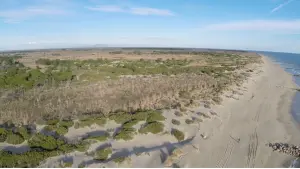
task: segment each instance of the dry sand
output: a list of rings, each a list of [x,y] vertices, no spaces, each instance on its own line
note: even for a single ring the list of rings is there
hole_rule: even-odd
[[[165,130],[168,132],[157,135],[137,135],[132,141],[118,141],[110,140],[104,143],[94,143],[89,150],[91,152],[107,144],[111,145],[113,149],[113,154],[111,158],[121,156],[128,156],[127,160],[121,164],[117,164],[110,160],[103,162],[94,161],[90,156],[77,152],[58,157],[48,159],[41,167],[53,167],[57,165],[60,160],[69,160],[73,161],[73,167],[83,164],[87,167],[169,167],[173,166],[184,167],[288,167],[291,157],[273,151],[265,145],[270,142],[283,142],[297,144],[300,139],[299,132],[289,112],[292,101],[295,91],[290,89],[297,86],[293,81],[292,76],[285,72],[280,66],[273,63],[269,58],[263,57],[263,65],[253,65],[255,70],[249,78],[242,86],[233,86],[231,91],[226,92],[223,97],[223,101],[221,105],[212,106],[211,108],[198,107],[187,112],[180,117],[174,115],[175,110],[167,110],[163,112],[167,119],[165,123]],[[112,126],[105,126],[105,128],[94,128],[75,130],[70,130],[66,137],[74,139],[85,133],[104,129]],[[184,131],[186,140],[182,142],[178,143],[174,137],[168,134],[172,128],[177,128]],[[184,120],[194,118],[192,117],[202,118],[203,122],[187,125]],[[175,118],[182,123],[178,126],[174,126],[170,121]],[[199,112],[205,113],[210,118],[199,117]],[[170,152],[175,149],[181,149],[175,154]],[[138,128],[140,124],[134,127]]]
[[[180,166],[189,167],[286,167],[291,157],[273,151],[264,144],[271,142],[283,142],[296,144],[300,141],[299,133],[290,113],[290,107],[295,91],[288,89],[297,86],[293,81],[292,76],[285,72],[280,66],[273,63],[269,58],[263,57],[264,64],[256,70],[250,79],[245,83],[243,88],[249,90],[239,97],[239,100],[225,99],[221,106],[214,108],[221,116],[221,123],[216,119],[203,124],[201,129],[208,131],[211,137],[205,140],[196,137],[193,141],[193,144],[197,144],[199,148],[199,153],[195,152],[192,147],[185,147],[183,151],[190,152],[180,162]]]

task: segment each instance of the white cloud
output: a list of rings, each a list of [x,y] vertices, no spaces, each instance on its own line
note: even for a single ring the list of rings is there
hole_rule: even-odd
[[[0,18],[3,18],[4,22],[9,23],[18,23],[19,21],[26,20],[26,19],[38,16],[53,15],[60,15],[65,13],[65,11],[53,8],[41,7],[35,6],[37,7],[29,7],[24,9],[20,9],[10,10],[0,11]]]
[[[94,11],[110,12],[124,12],[124,11],[121,7],[117,6],[109,5],[107,5],[105,6],[89,7],[85,7],[88,9]]]
[[[279,10],[285,6],[295,0],[288,0],[283,3],[279,5],[271,10],[271,13],[273,13]]]
[[[139,15],[153,15],[168,16],[172,16],[174,15],[171,11],[163,9],[149,8],[131,8],[130,10],[130,14],[131,13]]]
[[[150,15],[167,16],[172,16],[175,14],[169,10],[165,9],[161,9],[145,7],[126,7],[111,5],[104,5],[102,6],[90,7],[86,7],[86,9],[93,11],[110,12],[115,12],[120,13],[118,12],[130,13],[136,15]]]
[[[216,24],[212,24],[204,27],[204,30],[209,30],[228,31],[235,31],[239,30],[246,31],[287,31],[285,32],[292,31],[300,31],[300,20],[247,20],[245,21],[239,21],[231,22]]]

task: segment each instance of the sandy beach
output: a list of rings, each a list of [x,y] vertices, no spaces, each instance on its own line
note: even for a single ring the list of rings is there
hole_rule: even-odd
[[[224,99],[222,106],[214,107],[215,111],[219,112],[220,118],[201,124],[201,129],[207,131],[210,137],[205,140],[196,137],[192,144],[198,145],[199,151],[197,152],[191,147],[186,146],[183,150],[189,153],[179,162],[183,167],[288,167],[291,157],[274,151],[264,145],[270,142],[283,142],[295,144],[299,143],[299,136],[297,128],[289,112],[291,104],[295,91],[288,89],[297,86],[293,81],[292,76],[285,72],[280,66],[275,64],[268,57],[263,57],[264,64],[256,68],[252,76],[245,83],[243,88],[247,90],[240,96],[238,100]]]

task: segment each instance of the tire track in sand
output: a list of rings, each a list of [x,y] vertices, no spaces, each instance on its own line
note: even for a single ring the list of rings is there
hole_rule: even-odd
[[[256,127],[254,131],[250,136],[250,138],[248,148],[247,159],[246,168],[254,168],[256,157],[258,145],[258,137],[256,129]]]
[[[227,166],[228,162],[230,159],[232,155],[232,152],[235,146],[235,144],[234,140],[230,139],[229,142],[228,142],[226,147],[224,153],[221,158],[217,163],[216,168],[223,168]]]

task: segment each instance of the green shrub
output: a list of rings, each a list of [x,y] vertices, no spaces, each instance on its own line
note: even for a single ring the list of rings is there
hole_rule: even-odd
[[[16,134],[12,132],[9,132],[7,136],[6,142],[10,144],[14,144],[15,145],[23,143],[25,141],[24,139],[20,134]]]
[[[99,140],[98,141],[102,142],[107,140],[109,136],[109,133],[105,133],[104,135],[98,136],[89,136],[85,139]]]
[[[185,136],[184,137],[184,133],[181,131],[177,129],[172,129],[171,134],[179,141],[183,141]]]
[[[114,139],[119,140],[121,139],[126,141],[128,140],[132,140],[133,138],[133,136],[136,130],[133,128],[123,128],[115,134]]]
[[[73,164],[73,162],[61,162],[60,167],[63,168],[71,168]]]
[[[75,146],[76,148],[74,149],[80,152],[84,152],[87,151],[90,145],[88,142],[84,141],[79,144],[76,144]]]
[[[113,159],[114,162],[119,164],[125,161],[126,159],[126,157],[118,157]]]
[[[52,119],[47,121],[47,125],[57,125],[55,124],[59,123],[59,119]]]
[[[110,147],[106,147],[108,148],[104,148],[99,150],[95,152],[95,156],[94,158],[95,160],[99,160],[101,161],[105,160],[110,156],[108,155],[112,154],[112,148]]]
[[[194,123],[194,121],[190,119],[186,119],[185,122],[186,124],[190,124]]]
[[[48,131],[52,131],[59,135],[64,135],[68,132],[68,128],[61,126],[52,125],[48,125],[47,127],[46,125],[44,129]]]
[[[180,121],[176,120],[177,119],[172,119],[171,123],[172,121],[172,124],[176,125],[180,125]]]
[[[41,162],[47,158],[59,155],[59,152],[57,151],[44,151],[40,152],[36,151],[31,151],[20,154],[14,154],[10,152],[4,151],[0,151],[0,167],[3,168],[32,168],[37,167],[40,163]]]
[[[30,138],[30,134],[28,130],[26,129],[28,128],[22,127],[21,127],[17,129],[17,133],[21,135],[25,140],[28,140]]]
[[[128,113],[122,112],[116,112],[118,113],[113,113],[109,115],[109,119],[112,120],[113,120],[117,123],[120,124],[125,123],[125,122],[130,120],[132,119],[132,115]]]
[[[70,120],[71,121],[63,120],[59,122],[59,126],[66,127],[64,128],[69,128],[73,126],[74,124],[74,122]]]
[[[146,134],[150,132],[151,133],[156,134],[162,132],[164,129],[164,124],[160,122],[155,122],[156,121],[152,122],[149,122],[144,125],[144,126],[139,129],[139,132],[143,134]]]
[[[38,133],[39,134],[35,134],[28,142],[29,146],[32,148],[41,148],[47,150],[52,150],[56,149],[59,145],[61,145],[65,143],[57,140],[52,136],[48,136]]]
[[[175,111],[175,113],[174,114],[179,117],[180,117],[184,115],[180,112],[179,111]]]
[[[149,111],[148,114],[147,120],[145,121],[149,122],[160,121],[164,121],[165,119],[165,118],[162,114],[161,112],[153,111]]]
[[[7,138],[7,134],[8,134],[7,130],[3,128],[0,128],[0,142],[5,142]]]
[[[54,130],[58,135],[64,135],[68,132],[68,128],[62,127],[64,126],[60,126]]]
[[[130,120],[126,122],[121,126],[125,128],[130,128],[137,124],[139,121],[136,119],[132,119],[134,120]]]
[[[137,112],[132,115],[132,118],[137,120],[140,121],[146,121],[146,120],[148,116],[148,112],[144,112],[140,111],[141,112]]]
[[[102,117],[98,117],[96,118],[89,118],[83,119],[79,121],[79,127],[83,127],[90,126],[94,124],[96,124],[102,126],[106,124],[106,118]]]

